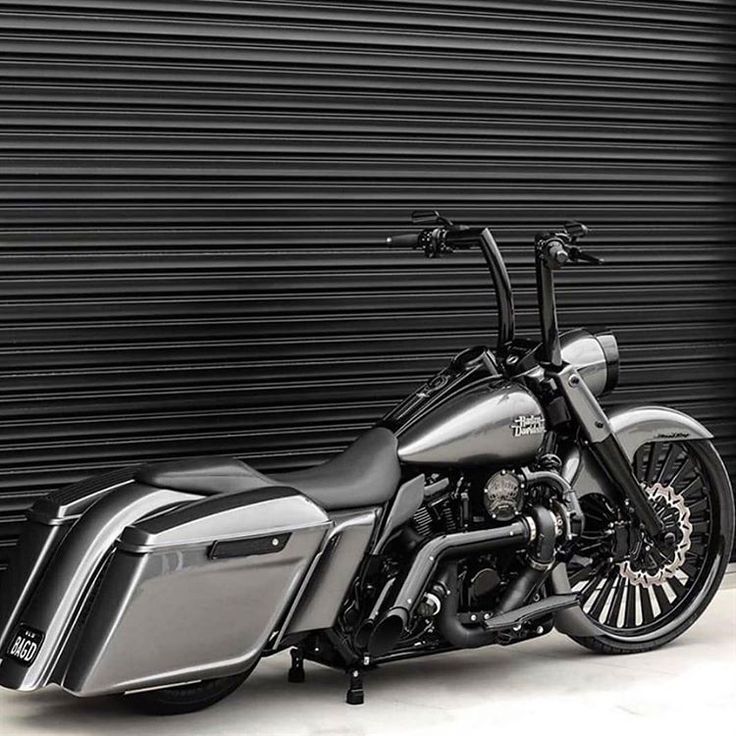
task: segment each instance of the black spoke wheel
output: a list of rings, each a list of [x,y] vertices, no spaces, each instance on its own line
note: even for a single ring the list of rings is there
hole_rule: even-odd
[[[716,450],[709,441],[650,442],[639,448],[634,457],[634,469],[669,534],[667,544],[653,544],[627,514],[607,497],[599,494],[589,494],[580,499],[587,524],[569,568],[572,589],[579,594],[582,610],[601,632],[598,637],[572,637],[588,648],[607,653],[637,652],[655,648],[679,636],[699,617],[717,590],[729,560],[734,528],[734,503],[729,479]]]

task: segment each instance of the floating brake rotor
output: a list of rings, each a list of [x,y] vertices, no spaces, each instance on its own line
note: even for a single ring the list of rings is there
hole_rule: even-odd
[[[674,543],[664,550],[641,542],[629,559],[619,563],[620,573],[633,584],[648,587],[662,584],[670,578],[674,577],[683,564],[687,553],[691,546],[691,536],[693,529],[690,519],[690,512],[682,495],[678,494],[673,487],[657,483],[644,489],[658,515],[664,523],[665,532],[674,535]]]

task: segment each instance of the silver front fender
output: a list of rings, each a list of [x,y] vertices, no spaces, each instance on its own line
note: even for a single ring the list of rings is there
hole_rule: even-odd
[[[671,408],[656,406],[617,409],[609,415],[611,427],[631,462],[638,448],[649,442],[658,441],[684,441],[713,439],[712,433],[698,421],[684,413]],[[562,474],[572,487],[579,498],[589,493],[601,493],[605,495],[610,494],[610,483],[590,453],[577,447],[572,449],[564,460]]]

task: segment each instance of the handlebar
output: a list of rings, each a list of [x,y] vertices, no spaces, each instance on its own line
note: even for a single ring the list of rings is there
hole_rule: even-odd
[[[557,270],[567,263],[580,264],[602,265],[606,261],[584,252],[576,243],[578,239],[584,237],[588,232],[588,228],[580,222],[569,222],[558,232],[538,234],[535,239],[538,257],[542,259],[550,269]]]
[[[500,251],[488,227],[474,227],[455,224],[435,210],[412,212],[413,224],[426,226],[419,233],[402,234],[388,238],[386,242],[390,246],[421,248],[427,258],[436,258],[457,249],[468,249],[474,247],[479,247],[486,263],[493,282],[498,314],[497,354],[501,356],[506,355],[514,340],[515,326],[513,297],[509,277]]]
[[[479,229],[461,225],[443,224],[438,226],[426,228],[417,233],[408,233],[389,237],[385,240],[389,247],[410,247],[414,249],[422,248],[426,257],[433,258],[451,253],[457,249],[468,249],[478,244]]]

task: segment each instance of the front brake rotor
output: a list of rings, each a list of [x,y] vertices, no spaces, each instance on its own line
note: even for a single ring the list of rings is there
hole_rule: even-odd
[[[691,546],[691,536],[693,529],[690,519],[690,511],[681,495],[676,492],[673,487],[656,483],[645,490],[658,515],[664,523],[664,532],[674,535],[674,542],[664,547],[653,545],[643,540],[637,545],[629,559],[618,563],[621,575],[636,585],[648,587],[660,585],[670,578],[674,577],[685,561],[685,557]]]

